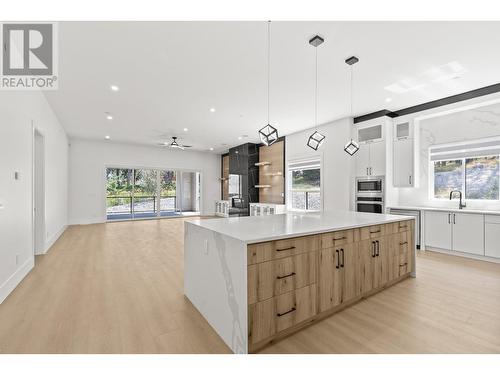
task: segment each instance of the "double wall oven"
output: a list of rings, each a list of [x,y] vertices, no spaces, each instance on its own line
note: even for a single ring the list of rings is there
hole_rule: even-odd
[[[369,176],[365,177],[360,177],[356,178],[356,193],[355,197],[356,211],[360,212],[377,213],[384,213],[384,184],[385,186],[384,176]]]

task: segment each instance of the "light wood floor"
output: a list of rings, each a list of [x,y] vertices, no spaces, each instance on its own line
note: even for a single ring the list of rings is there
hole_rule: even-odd
[[[35,268],[0,307],[0,353],[230,353],[228,348],[183,295],[183,222],[184,218],[69,227],[47,255],[37,257]],[[500,265],[428,252],[417,259],[417,278],[406,280],[343,311],[264,349],[262,353],[500,353]]]

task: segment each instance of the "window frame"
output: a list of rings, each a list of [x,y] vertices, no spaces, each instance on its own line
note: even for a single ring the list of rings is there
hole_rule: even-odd
[[[461,171],[462,179],[461,190],[463,194],[463,199],[469,201],[485,203],[500,203],[500,192],[499,195],[499,199],[481,199],[467,198],[466,185],[466,160],[469,159],[485,157],[497,157],[499,161],[499,169],[500,167],[500,154],[496,153],[477,156],[472,152],[465,157],[459,158],[445,158],[437,160],[431,160],[429,152],[429,196],[431,201],[440,201],[440,202],[449,200],[449,198],[439,198],[435,197],[435,170],[434,166],[435,162],[462,160],[462,167]],[[500,190],[500,177],[499,179],[499,192]]]
[[[295,212],[307,213],[322,212],[324,209],[324,186],[323,167],[323,155],[313,156],[309,155],[305,155],[301,157],[295,157],[292,159],[288,159],[286,163],[286,207],[288,211]],[[294,208],[292,206],[292,182],[290,165],[300,162],[319,162],[320,180],[320,210],[315,210],[307,209],[309,210]]]

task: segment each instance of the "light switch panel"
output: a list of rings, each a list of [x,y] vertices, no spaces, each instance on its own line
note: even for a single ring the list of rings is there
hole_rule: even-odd
[[[15,180],[19,180],[20,176],[19,172],[16,171],[15,170],[14,175]]]

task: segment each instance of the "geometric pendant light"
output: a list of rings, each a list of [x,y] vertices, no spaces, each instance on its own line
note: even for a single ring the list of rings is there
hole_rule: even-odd
[[[271,21],[268,21],[268,48],[267,81],[267,123],[264,127],[259,130],[259,136],[261,141],[264,145],[269,146],[276,142],[279,138],[277,129],[274,126],[270,125],[270,54],[271,36],[271,32],[270,27]]]
[[[315,47],[315,107],[315,125],[316,129],[314,133],[308,138],[307,145],[312,149],[316,151],[323,143],[325,139],[325,136],[317,131],[318,124],[317,121],[317,116],[318,80],[318,62],[317,47],[321,45],[324,41],[324,39],[318,35],[316,35],[311,39],[309,40],[309,44]]]
[[[357,63],[359,60],[356,56],[352,56],[345,60],[345,63],[349,65],[350,67],[350,106],[351,118],[353,118],[353,65]],[[347,153],[351,156],[353,156],[359,149],[359,144],[356,142],[351,138],[350,142],[347,143],[344,147],[344,151]]]

